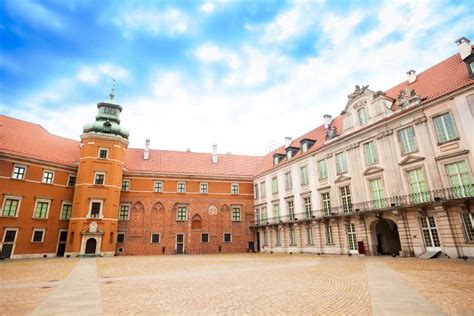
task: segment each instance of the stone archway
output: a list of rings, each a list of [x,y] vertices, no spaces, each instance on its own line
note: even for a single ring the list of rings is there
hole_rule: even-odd
[[[396,254],[398,255],[401,249],[401,244],[397,225],[393,220],[386,218],[380,218],[375,222],[374,229],[375,238],[376,246],[376,253],[378,254],[387,255]]]
[[[97,240],[96,239],[92,237],[93,238],[89,238],[86,242],[85,250],[85,254],[96,254],[97,242]]]

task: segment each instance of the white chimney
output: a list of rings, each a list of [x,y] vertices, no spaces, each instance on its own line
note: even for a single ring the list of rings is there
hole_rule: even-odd
[[[326,130],[331,123],[332,121],[332,116],[328,114],[327,114],[323,116],[324,120],[324,123]]]
[[[144,153],[143,159],[145,160],[149,160],[150,150],[150,139],[146,139]]]
[[[416,71],[412,69],[407,72],[408,78],[408,83],[410,84],[416,81],[417,75],[416,76]]]
[[[217,149],[217,144],[213,144],[212,149],[212,162],[215,164],[217,164],[218,160]]]
[[[462,37],[454,42],[458,45],[458,47],[460,55],[462,60],[466,59],[467,57],[471,55],[472,49],[470,42],[470,40],[464,37]]]
[[[291,137],[285,137],[285,148],[289,147],[291,145],[292,139]]]

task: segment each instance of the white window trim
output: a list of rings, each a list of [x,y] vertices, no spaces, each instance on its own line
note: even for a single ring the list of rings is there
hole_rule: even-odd
[[[320,181],[328,179],[328,174],[327,161],[324,157],[323,159],[317,160],[318,178]],[[324,163],[325,176],[323,178],[321,175],[321,163]]]
[[[89,204],[88,214],[87,214],[86,218],[91,219],[89,218],[97,219],[101,219],[103,218],[103,214],[104,200],[100,199],[90,199]],[[97,217],[92,217],[91,213],[92,207],[92,203],[96,203],[94,202],[99,202],[100,204],[99,216]]]
[[[51,200],[49,199],[36,199],[35,204],[35,206],[33,212],[33,219],[39,219],[44,220],[48,219],[49,215],[49,211],[51,207]],[[46,213],[46,217],[43,218],[39,217],[35,217],[36,210],[37,208],[37,204],[40,202],[44,202],[48,203],[47,211]]]
[[[124,220],[128,221],[130,217],[131,204],[127,203],[120,203],[119,206],[119,214],[118,219],[121,221],[126,221]],[[128,212],[127,217],[126,219],[122,219],[120,218],[121,214],[120,215],[122,206],[128,206]]]
[[[104,147],[99,147],[98,152],[98,156],[96,156],[100,159],[108,159],[108,157],[109,149]],[[105,158],[101,158],[100,155],[101,150],[105,150],[106,152],[106,156]]]
[[[159,233],[151,233],[150,236],[150,243],[153,244],[161,244],[161,234]],[[158,235],[158,237],[159,241],[157,242],[153,242],[153,235]]]
[[[177,183],[177,193],[186,193],[186,182],[180,181],[178,182]],[[180,184],[184,184],[184,191],[180,192],[182,191],[179,191],[179,186]]]
[[[130,179],[122,179],[122,186],[121,191],[125,192],[129,192],[130,191],[130,187],[131,181]],[[128,188],[127,190],[123,190],[123,184],[124,182],[128,182]],[[104,184],[105,182],[105,176],[104,178]]]
[[[335,159],[336,169],[336,175],[339,175],[344,174],[348,172],[348,168],[346,155],[344,151],[340,151],[342,152],[339,152],[334,155]],[[344,170],[340,171],[338,169],[339,162],[338,157],[340,154],[342,158],[343,156],[344,166]]]
[[[60,214],[59,219],[62,220],[70,220],[68,219],[63,219],[62,217],[64,205],[70,205],[71,207],[71,212],[72,213],[72,208],[73,203],[70,201],[63,201],[61,205]],[[70,214],[70,218],[71,216],[73,214],[71,214]]]
[[[209,192],[209,184],[206,182],[200,182],[199,186],[199,190],[200,194],[208,194]],[[206,192],[203,192],[201,187],[202,185],[206,185]]]
[[[41,183],[46,184],[54,184],[54,182],[55,172],[53,170],[45,169],[44,168],[43,173]],[[51,181],[50,183],[46,182],[45,181],[45,174],[47,173],[51,173],[52,175]]]
[[[13,167],[11,174],[11,179],[18,180],[24,180],[26,179],[27,167],[26,165],[18,164],[14,164]],[[20,167],[25,169],[23,174],[23,178],[16,178],[12,175],[14,175],[14,173],[16,167]]]
[[[211,243],[210,242],[210,234],[207,232],[202,232],[201,234],[200,243],[207,244]],[[203,242],[202,240],[202,236],[205,234],[209,235],[208,236],[208,240],[207,242]]]
[[[69,186],[70,179],[71,177],[75,177],[76,179],[75,183],[76,181],[77,183],[77,175],[69,174],[67,180],[66,186],[69,187],[75,187],[73,186]]]
[[[2,207],[0,211],[0,217],[11,218],[18,218],[19,213],[21,205],[22,198],[21,196],[5,195],[3,200]],[[7,199],[16,200],[18,200],[18,204],[16,214],[15,216],[3,216],[3,211],[5,207],[6,201]]]
[[[162,180],[154,180],[153,185],[153,192],[162,193],[163,191],[164,185]],[[156,183],[161,183],[161,191],[157,191],[156,188]]]
[[[95,172],[94,174],[93,185],[98,185],[102,186],[105,185],[106,181],[106,173],[104,172]],[[98,184],[96,183],[96,179],[97,175],[102,175],[104,176],[103,181],[103,183],[102,184]]]
[[[43,243],[44,241],[45,233],[46,229],[44,228],[34,228],[32,232],[31,241],[31,243]],[[34,241],[34,236],[36,231],[42,231],[42,236],[41,241]]]
[[[240,205],[231,205],[231,221],[234,222],[241,222],[242,220],[242,206]],[[234,220],[233,215],[233,210],[234,208],[238,208],[239,210],[240,216],[239,214],[240,219],[238,220]]]
[[[120,231],[122,232],[117,232],[117,235],[116,244],[123,244],[125,243],[126,233],[127,232]],[[119,235],[123,235],[123,237],[124,235],[123,242],[118,242],[118,237]]]
[[[184,222],[188,220],[188,209],[187,205],[177,205],[176,208],[176,221],[179,222]],[[178,216],[179,212],[179,208],[185,208],[186,210],[185,215],[185,219],[179,219]]]
[[[304,187],[308,186],[310,181],[308,171],[308,166],[306,165],[302,165],[299,167],[300,179],[300,185]],[[305,177],[303,177],[303,169],[305,170],[304,175],[305,173]],[[303,183],[303,179],[307,179],[304,181],[307,183]]]
[[[448,110],[447,111],[441,112],[434,115],[431,118],[432,123],[438,147],[440,145],[459,140],[459,134],[456,123],[455,118],[452,112]],[[438,132],[436,127],[435,120],[437,117],[441,117],[445,115],[449,115],[451,118],[453,122],[453,126],[456,136],[452,139],[442,142],[439,139]],[[447,137],[448,130],[445,122],[442,118],[443,132],[444,132]]]
[[[238,183],[231,183],[231,194],[236,195],[240,194],[240,187]],[[237,193],[234,193],[232,192],[233,186],[237,186]]]
[[[232,243],[233,238],[232,233],[228,232],[224,232],[223,235],[223,243],[228,244],[228,243]],[[230,241],[225,241],[225,235],[228,234],[230,235]]]

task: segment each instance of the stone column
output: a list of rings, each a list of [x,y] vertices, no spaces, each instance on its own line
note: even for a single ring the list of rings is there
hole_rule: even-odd
[[[411,239],[411,235],[409,227],[407,223],[406,215],[406,211],[402,210],[396,210],[392,212],[396,218],[396,222],[400,240],[401,247],[400,256],[403,257],[407,257],[414,256],[412,244]]]

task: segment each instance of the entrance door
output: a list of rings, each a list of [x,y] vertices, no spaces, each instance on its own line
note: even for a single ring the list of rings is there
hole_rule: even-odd
[[[346,228],[348,244],[349,252],[353,254],[358,254],[357,244],[356,239],[355,224],[353,223],[348,223],[347,225],[346,223]]]
[[[389,255],[398,254],[401,249],[401,245],[398,230],[396,223],[392,220],[387,218],[380,218],[375,224],[375,231],[377,242],[377,254]]]
[[[183,254],[184,252],[184,234],[177,234],[176,239],[176,253],[179,254]]]
[[[85,255],[86,254],[95,254],[96,252],[96,250],[97,242],[95,238],[89,238],[86,243]]]
[[[255,251],[254,247],[254,243],[253,241],[249,241],[248,244],[248,250],[249,252],[253,252]]]
[[[58,244],[57,251],[57,256],[59,257],[63,257],[65,252],[67,235],[67,231],[60,231]]]
[[[420,220],[423,237],[424,243],[427,251],[440,251],[441,249],[440,241],[439,236],[437,229],[435,220],[433,216],[427,216],[425,217],[420,217]]]
[[[15,245],[17,230],[15,229],[6,229],[4,236],[3,242],[2,251],[1,253],[4,258],[10,258],[13,254],[13,250]]]

